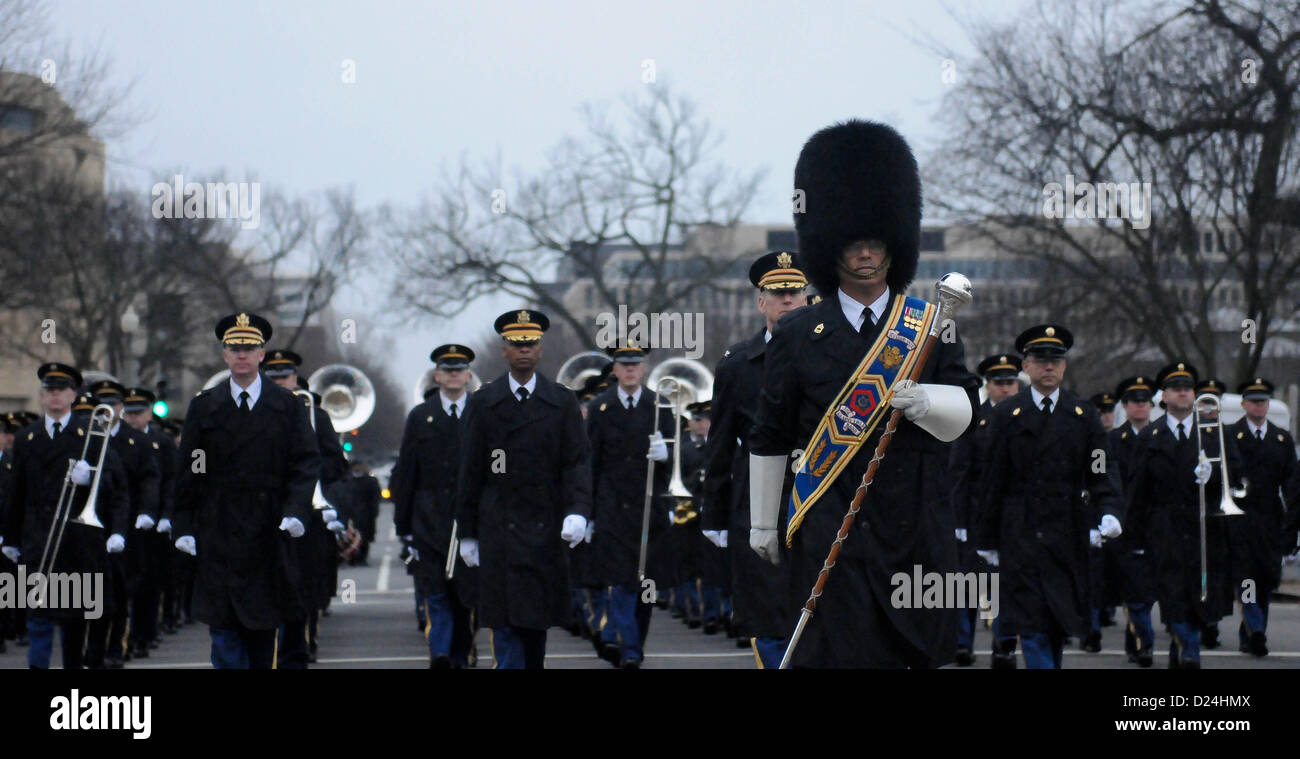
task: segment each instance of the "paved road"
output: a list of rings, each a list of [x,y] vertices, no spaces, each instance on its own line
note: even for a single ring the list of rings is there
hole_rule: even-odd
[[[370,566],[341,568],[340,583],[355,583],[355,601],[345,604],[336,599],[330,616],[322,620],[317,668],[428,668],[428,654],[422,634],[415,629],[414,604],[411,580],[396,557],[400,547],[392,529],[390,504],[384,504],[380,517],[379,538],[371,549]],[[655,609],[647,645],[645,667],[654,669],[685,668],[754,669],[754,653],[721,634],[708,636]],[[1275,602],[1271,610],[1269,632],[1271,655],[1261,660],[1236,651],[1236,620],[1226,620],[1220,625],[1225,647],[1203,653],[1204,668],[1300,668],[1300,604]],[[209,644],[206,625],[186,625],[177,635],[165,636],[165,642],[146,659],[129,662],[126,668],[207,668]],[[596,658],[590,644],[560,629],[550,630],[546,667],[560,669],[611,669],[607,663]],[[1123,652],[1122,627],[1103,628],[1103,652],[1090,655],[1074,647],[1066,651],[1065,668],[1132,668]],[[27,650],[10,644],[8,653],[0,654],[0,668],[25,668]],[[989,632],[981,628],[976,641],[977,662],[971,669],[988,668]],[[478,639],[479,669],[489,669],[492,661],[487,631],[481,631]],[[1158,629],[1156,667],[1165,666],[1170,639]],[[1287,568],[1287,578],[1294,582],[1299,576],[1296,568]],[[56,643],[55,664],[60,660]]]

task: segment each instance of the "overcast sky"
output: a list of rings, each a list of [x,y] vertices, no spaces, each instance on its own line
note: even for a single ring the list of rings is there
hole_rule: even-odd
[[[653,58],[658,80],[691,97],[726,140],[717,158],[737,169],[767,168],[769,174],[747,220],[758,223],[788,223],[792,168],[803,141],[821,126],[849,117],[882,119],[898,127],[920,153],[937,137],[932,121],[944,90],[939,59],[913,40],[927,34],[964,49],[966,35],[939,2],[778,2],[387,2],[175,2],[51,0],[55,32],[78,45],[97,45],[112,58],[115,80],[136,83],[126,108],[144,121],[108,146],[110,184],[148,190],[174,166],[204,181],[251,179],[298,194],[351,185],[364,205],[415,203],[442,166],[452,166],[461,154],[488,158],[500,152],[506,166],[536,167],[545,149],[581,128],[577,107],[582,101],[615,99],[643,86],[642,61]],[[471,339],[499,312],[518,304],[506,301],[476,304],[454,321],[413,325],[397,338],[396,379],[408,386],[427,366],[428,351],[438,343]],[[335,300],[341,313],[362,315],[383,304],[379,278],[364,278]],[[995,13],[996,3],[947,2],[962,15]],[[355,84],[342,82],[344,60],[355,61]]]

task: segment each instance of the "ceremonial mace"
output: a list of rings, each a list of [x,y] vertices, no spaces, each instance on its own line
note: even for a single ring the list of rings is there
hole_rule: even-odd
[[[831,570],[834,566],[843,543],[847,538],[866,493],[890,444],[893,435],[903,415],[903,409],[894,409],[882,434],[835,539],[832,544],[810,595],[801,610],[800,617],[780,665],[781,670],[788,668],[805,627],[815,612],[817,602],[823,591]],[[972,300],[971,283],[967,277],[955,272],[944,275],[935,285],[936,296],[939,303],[939,313],[932,323],[921,350],[921,355],[913,367],[912,376],[895,378],[895,387],[901,381],[911,381],[922,374],[941,331],[949,320]]]

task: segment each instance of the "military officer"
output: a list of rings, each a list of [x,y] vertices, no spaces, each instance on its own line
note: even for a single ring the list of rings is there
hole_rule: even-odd
[[[60,548],[51,571],[81,575],[87,582],[92,577],[108,578],[110,553],[121,553],[130,527],[125,475],[112,444],[105,453],[95,511],[102,528],[76,522],[86,502],[94,475],[92,462],[99,461],[103,439],[98,436],[87,445],[88,420],[72,413],[71,407],[83,378],[75,366],[49,361],[38,368],[44,415],[18,431],[13,449],[12,478],[6,502],[6,520],[0,550],[12,562],[26,564],[28,573],[38,572],[44,546],[54,527],[53,516],[67,477],[76,486]],[[121,600],[113,597],[111,583],[104,581],[98,609],[82,609],[68,603],[27,610],[28,666],[41,670],[49,668],[55,624],[60,627],[64,669],[79,669],[84,661],[87,619],[102,619]],[[73,459],[77,462],[70,470],[66,464]]]
[[[1098,411],[1103,428],[1108,434],[1114,427],[1114,422],[1117,403],[1117,398],[1108,392],[1101,392],[1090,397],[1089,401]]]
[[[808,302],[805,289],[808,283],[797,256],[790,251],[772,251],[756,259],[749,268],[749,280],[756,290],[756,307],[765,324],[749,338],[729,347],[715,369],[711,434],[707,448],[708,467],[704,488],[704,536],[727,553],[730,566],[733,630],[755,650],[757,664],[763,668],[777,668],[784,653],[798,608],[790,601],[787,572],[760,557],[747,546],[750,527],[749,488],[750,441],[763,378],[766,350],[778,319]]]
[[[1199,434],[1193,423],[1194,389],[1197,383],[1197,369],[1187,361],[1178,361],[1163,367],[1156,377],[1167,412],[1161,422],[1147,426],[1139,435],[1131,492],[1128,497],[1129,523],[1134,547],[1145,552],[1153,569],[1161,619],[1172,629],[1170,668],[1199,669],[1203,627],[1217,618],[1223,589],[1202,581],[1198,488],[1204,486],[1207,501],[1207,553],[1212,567],[1226,558],[1226,536],[1210,534],[1208,524],[1219,512],[1220,470],[1206,461],[1197,462],[1201,453],[1217,457],[1217,437]],[[1233,438],[1225,435],[1230,478],[1235,479],[1239,470]],[[1208,600],[1200,600],[1203,587]]]
[[[176,484],[176,516],[173,527],[178,548],[198,557],[193,603],[195,617],[210,626],[212,666],[219,669],[271,669],[274,663],[277,627],[288,621],[300,586],[297,552],[312,512],[312,494],[320,475],[320,455],[305,405],[288,390],[264,379],[259,370],[273,327],[261,316],[244,312],[223,317],[214,328],[231,379],[201,392],[190,402],[182,434],[180,474]]]
[[[339,483],[346,479],[347,461],[329,416],[320,406],[319,396],[310,392],[299,372],[303,358],[293,350],[279,349],[267,352],[260,365],[261,375],[290,392],[307,391],[312,399],[308,413],[314,415],[315,441],[320,454],[320,485],[322,494],[329,502],[326,508],[313,508],[312,518],[305,523],[306,533],[298,543],[297,550],[301,582],[299,600],[278,633],[276,666],[280,669],[304,669],[316,658],[317,642],[316,633],[321,610],[327,606],[337,587],[337,544],[332,534],[345,528],[338,518]],[[298,401],[307,405],[300,393]]]
[[[1229,536],[1233,545],[1232,556],[1237,562],[1232,569],[1234,582],[1239,585],[1242,619],[1239,629],[1239,644],[1241,652],[1260,657],[1268,654],[1266,632],[1271,592],[1280,584],[1282,556],[1292,550],[1294,543],[1286,544],[1283,530],[1288,501],[1294,508],[1298,501],[1295,489],[1297,466],[1294,441],[1289,432],[1269,423],[1267,416],[1274,386],[1269,380],[1257,377],[1237,386],[1245,416],[1225,429],[1225,434],[1234,440],[1242,462],[1242,479],[1247,482],[1246,495],[1236,503],[1246,514],[1240,518],[1228,520]]]
[[[467,345],[447,344],[435,348],[429,356],[436,366],[434,377],[437,384],[434,394],[409,412],[391,485],[395,527],[404,544],[408,571],[412,576],[424,608],[431,669],[462,668],[468,666],[473,631],[474,581],[477,571],[453,553],[457,564],[449,580],[445,573],[453,536],[453,515],[461,455],[461,442],[468,415],[473,412],[474,397],[467,392],[469,368],[476,355]]]
[[[93,383],[90,388],[96,403],[106,403],[114,409],[114,418],[110,433],[112,450],[116,453],[125,473],[129,506],[128,520],[133,526],[127,538],[124,551],[110,556],[111,577],[116,601],[112,614],[89,623],[86,663],[91,668],[121,668],[130,647],[130,655],[139,658],[148,657],[154,630],[148,626],[143,630],[133,626],[128,632],[128,620],[140,589],[153,581],[148,572],[149,541],[160,514],[159,498],[161,474],[158,461],[148,437],[123,421],[127,389],[116,381],[105,379]]]
[[[982,492],[983,471],[989,450],[992,415],[993,409],[1000,403],[1020,392],[1019,374],[1022,367],[1022,358],[1014,353],[1004,353],[986,357],[977,365],[977,373],[984,378],[987,397],[976,412],[976,424],[952,445],[950,464],[953,480],[952,494],[957,526],[955,533],[959,546],[958,552],[961,572],[990,572],[990,566],[976,554],[974,536],[979,520],[979,497]],[[959,631],[955,661],[960,666],[968,666],[974,662],[973,641],[978,610],[972,607],[963,611],[959,621]],[[991,663],[992,669],[1015,669],[1016,636],[1000,634],[1001,627],[995,618]]]
[[[723,564],[728,558],[724,550],[703,535],[700,515],[705,473],[708,462],[707,454],[708,440],[712,427],[712,400],[704,400],[688,404],[686,410],[689,416],[682,451],[681,466],[685,485],[693,497],[690,510],[686,514],[689,524],[693,524],[691,535],[692,568],[696,576],[692,584],[703,631],[707,635],[716,634],[721,626],[721,589],[724,571]]]
[[[123,419],[130,427],[146,436],[159,471],[158,520],[153,530],[143,530],[135,536],[140,539],[142,549],[139,554],[141,579],[131,611],[131,627],[134,640],[153,641],[157,639],[159,613],[165,588],[170,599],[172,585],[171,556],[173,549],[170,538],[171,516],[174,512],[174,488],[177,449],[173,438],[151,426],[152,408],[156,399],[155,393],[143,388],[130,388],[124,400]],[[164,632],[175,632],[174,619],[172,625],[164,625]]]
[[[3,526],[6,522],[6,507],[12,476],[12,446],[15,435],[23,425],[18,423],[20,418],[12,412],[0,415],[0,546],[2,546]],[[17,637],[16,618],[19,610],[7,604],[0,604],[0,653],[6,652],[6,641]],[[0,573],[16,576],[17,566],[4,555],[0,553]]]
[[[535,371],[542,352],[540,342],[550,322],[546,315],[529,308],[503,313],[494,323],[509,370],[505,375],[483,387],[475,396],[475,411],[466,420],[455,513],[460,537],[460,554],[468,566],[480,566],[478,608],[482,626],[491,628],[493,654],[497,668],[543,668],[547,628],[563,625],[571,614],[565,550],[583,541],[591,511],[590,450],[575,394]]]
[[[1109,600],[1123,604],[1126,616],[1125,649],[1131,662],[1147,669],[1152,665],[1154,638],[1151,616],[1155,593],[1148,556],[1144,550],[1135,544],[1133,533],[1125,533],[1103,544]],[[1149,423],[1153,407],[1154,378],[1146,375],[1135,375],[1119,381],[1114,394],[1123,406],[1126,418],[1123,424],[1107,433],[1111,454],[1110,471],[1118,477],[1121,494],[1127,504],[1133,486],[1139,437]]]
[[[979,544],[990,561],[1000,567],[1000,632],[1018,635],[1028,669],[1062,668],[1063,640],[1072,634],[1083,636],[1088,628],[1090,575],[1088,547],[1120,535],[1122,508],[1114,482],[1105,471],[1094,466],[1098,458],[1109,458],[1107,441],[1097,411],[1091,404],[1061,387],[1073,341],[1071,333],[1059,324],[1043,324],[1027,329],[1017,338],[1016,349],[1024,355],[1023,367],[1031,382],[1029,389],[994,409],[990,450],[981,505]]]
[[[1081,650],[1093,653],[1101,652],[1101,627],[1113,625],[1112,609],[1107,598],[1104,545],[1099,545],[1091,542],[1089,550],[1090,588],[1090,614],[1087,634],[1080,643]],[[1098,410],[1103,430],[1108,434],[1113,429],[1117,402],[1114,396],[1107,392],[1101,392],[1090,397],[1089,402]]]
[[[1207,581],[1217,591],[1211,595],[1209,611],[1210,616],[1201,630],[1201,643],[1203,648],[1212,650],[1221,647],[1219,620],[1234,615],[1234,599],[1237,584],[1232,577],[1233,567],[1239,565],[1241,561],[1234,553],[1236,546],[1228,534],[1232,522],[1219,519],[1207,520],[1207,542],[1225,547],[1220,561],[1211,562]],[[1206,394],[1214,395],[1221,400],[1227,387],[1220,379],[1207,378],[1199,381],[1193,389],[1193,398]],[[1203,422],[1213,422],[1218,420],[1218,412],[1207,408],[1202,415]]]
[[[667,594],[674,584],[668,529],[672,522],[670,499],[664,497],[671,474],[670,449],[664,438],[674,436],[674,420],[670,408],[656,409],[657,395],[641,385],[647,350],[636,345],[619,345],[606,349],[612,360],[615,383],[594,399],[587,423],[593,481],[593,532],[589,571],[606,595],[605,623],[601,630],[601,657],[624,669],[640,668],[653,604],[659,593]],[[652,585],[643,585],[638,575],[647,471],[651,461],[655,461],[645,580]]]
[[[903,138],[887,125],[854,120],[822,129],[804,145],[796,165],[794,186],[802,201],[794,219],[803,271],[825,300],[781,316],[765,349],[763,385],[758,401],[750,453],[751,548],[774,564],[788,562],[792,604],[789,613],[791,629],[799,616],[798,605],[814,586],[893,408],[904,410],[887,456],[865,495],[860,513],[791,662],[798,667],[936,667],[952,660],[956,646],[957,612],[950,609],[900,608],[892,602],[894,575],[915,570],[947,572],[956,568],[955,526],[949,496],[948,444],[969,426],[977,401],[978,379],[965,368],[961,339],[937,340],[925,367],[915,367],[935,308],[905,295],[919,261],[921,191],[915,159]],[[783,509],[786,475],[797,458],[792,509]],[[893,386],[905,372],[923,383]],[[831,436],[831,429],[844,429],[846,437]],[[894,390],[882,395],[876,390],[881,384]]]

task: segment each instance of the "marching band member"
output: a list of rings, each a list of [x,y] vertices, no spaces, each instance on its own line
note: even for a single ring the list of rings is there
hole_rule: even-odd
[[[1117,538],[1105,542],[1103,548],[1111,589],[1124,606],[1126,617],[1125,649],[1130,662],[1149,669],[1153,662],[1154,633],[1151,618],[1155,595],[1148,555],[1134,543],[1135,533],[1125,532]],[[1139,437],[1150,422],[1154,379],[1139,375],[1120,380],[1115,392],[1126,414],[1126,421],[1108,434],[1114,470],[1118,473],[1121,491],[1125,503],[1129,502],[1134,480]]]
[[[177,547],[197,557],[198,570],[193,599],[195,617],[210,626],[211,662],[216,669],[271,669],[275,663],[276,629],[289,619],[298,589],[296,550],[312,514],[312,494],[320,473],[320,455],[305,405],[288,390],[264,379],[258,370],[273,328],[257,314],[240,313],[223,317],[214,327],[231,379],[196,395],[190,402],[182,435],[180,472],[176,487],[176,516],[173,527]]]
[[[542,352],[540,342],[550,320],[539,311],[523,309],[502,314],[494,323],[510,370],[475,393],[475,411],[466,419],[455,515],[460,536],[460,554],[468,566],[480,566],[478,608],[482,626],[490,628],[496,668],[543,668],[547,628],[564,625],[571,613],[566,551],[584,540],[591,509],[590,450],[575,394],[535,371]]]

